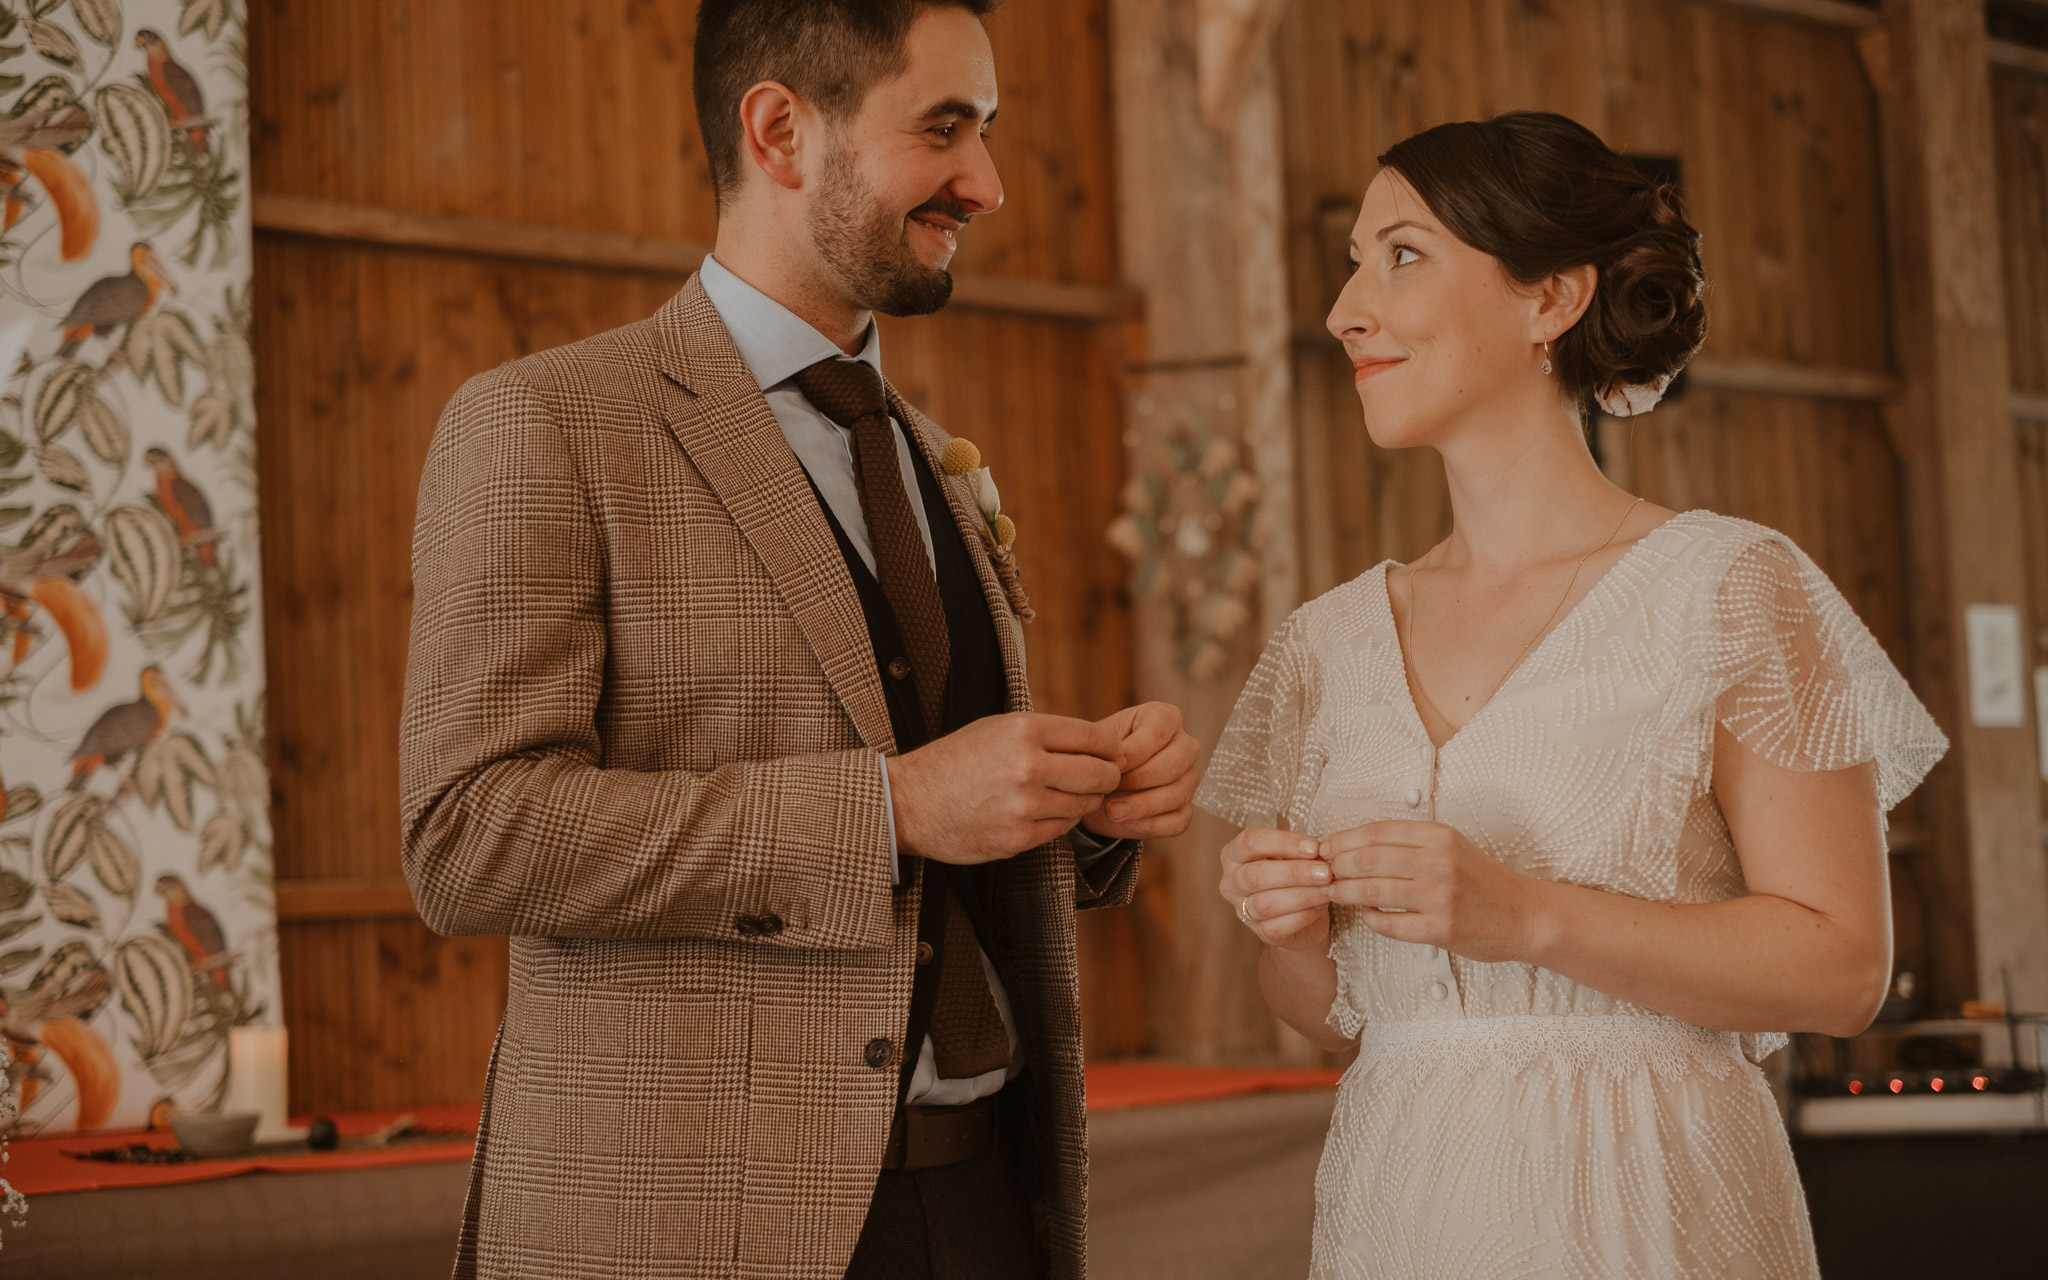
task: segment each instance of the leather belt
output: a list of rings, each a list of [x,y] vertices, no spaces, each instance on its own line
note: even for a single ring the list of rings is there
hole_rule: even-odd
[[[984,1155],[997,1146],[999,1103],[994,1095],[962,1106],[940,1107],[899,1106],[896,1110],[883,1156],[882,1169],[908,1171],[958,1163]]]

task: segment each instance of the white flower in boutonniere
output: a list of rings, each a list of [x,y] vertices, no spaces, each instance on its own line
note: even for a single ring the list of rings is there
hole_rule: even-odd
[[[1015,522],[1001,511],[999,492],[988,467],[983,465],[979,449],[969,440],[954,437],[947,445],[940,459],[942,469],[947,476],[966,480],[981,519],[978,529],[1018,617],[1027,624],[1035,619],[1035,613],[1023,588],[1013,549],[1017,534]]]

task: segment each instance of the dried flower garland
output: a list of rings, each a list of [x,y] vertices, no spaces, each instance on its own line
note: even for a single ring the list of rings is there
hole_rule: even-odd
[[[1124,489],[1124,512],[1110,525],[1106,540],[1134,566],[1134,589],[1141,598],[1169,599],[1176,607],[1176,661],[1185,675],[1199,683],[1215,679],[1227,668],[1230,644],[1240,636],[1253,617],[1252,596],[1260,577],[1256,512],[1262,490],[1247,466],[1237,434],[1218,429],[1197,407],[1184,403],[1175,411],[1172,423],[1156,437],[1165,464],[1133,476]]]
[[[982,522],[978,529],[1016,614],[1025,624],[1034,621],[1036,616],[1023,586],[1013,547],[1018,533],[1014,521],[1000,510],[999,494],[988,467],[983,465],[979,449],[970,440],[956,437],[948,442],[941,456],[941,467],[947,476],[967,480]]]

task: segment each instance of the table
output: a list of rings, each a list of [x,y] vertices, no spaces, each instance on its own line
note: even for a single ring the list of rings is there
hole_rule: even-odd
[[[71,1135],[15,1143],[5,1174],[31,1197],[27,1224],[0,1226],[0,1275],[10,1280],[234,1280],[241,1276],[321,1280],[443,1280],[449,1272],[469,1171],[467,1142],[398,1149],[377,1160],[349,1153],[169,1166],[111,1166],[65,1159],[58,1150],[124,1144],[142,1135]],[[1334,1098],[1335,1072],[1214,1068],[1148,1063],[1107,1063],[1089,1067],[1092,1171],[1091,1274],[1097,1280],[1295,1280],[1306,1272],[1314,1168]],[[420,1108],[419,1121],[432,1129],[474,1125],[477,1108]],[[393,1113],[338,1116],[344,1135],[369,1133]]]

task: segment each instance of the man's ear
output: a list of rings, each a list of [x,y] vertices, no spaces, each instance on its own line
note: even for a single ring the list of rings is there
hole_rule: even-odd
[[[788,88],[774,81],[763,81],[750,89],[743,97],[739,109],[741,128],[747,151],[754,164],[779,186],[791,190],[801,189],[803,182],[800,140],[800,123],[810,112],[808,106]]]
[[[1591,264],[1583,264],[1553,274],[1537,286],[1534,330],[1531,341],[1555,341],[1577,323],[1591,303],[1598,281],[1598,269]]]

